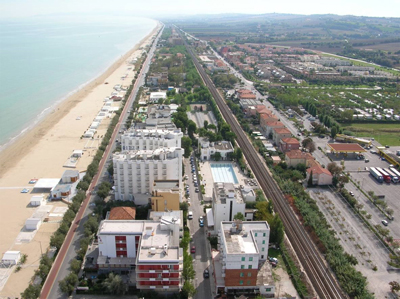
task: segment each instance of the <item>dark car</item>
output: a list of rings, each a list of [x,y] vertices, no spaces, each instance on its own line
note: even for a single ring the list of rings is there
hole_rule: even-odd
[[[192,254],[196,253],[196,248],[197,247],[193,246],[191,248],[191,253],[194,253]]]
[[[209,278],[209,270],[207,269],[205,269],[203,273],[203,277],[205,278]]]
[[[195,192],[197,192],[198,194],[199,190],[198,187],[197,189],[196,187]]]

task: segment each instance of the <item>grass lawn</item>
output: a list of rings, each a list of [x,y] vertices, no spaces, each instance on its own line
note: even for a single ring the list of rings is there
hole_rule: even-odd
[[[354,132],[354,135],[360,137],[373,137],[377,141],[384,146],[386,145],[395,146],[400,146],[400,123],[390,123],[386,124],[380,123],[355,123],[350,126],[343,127],[347,130]]]

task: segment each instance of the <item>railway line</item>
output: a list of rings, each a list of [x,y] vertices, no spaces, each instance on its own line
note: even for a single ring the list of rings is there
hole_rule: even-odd
[[[224,118],[236,135],[238,144],[245,156],[254,174],[267,197],[272,200],[275,210],[280,216],[284,225],[286,234],[298,256],[301,263],[320,299],[321,298],[348,298],[348,296],[342,291],[335,278],[316,247],[293,211],[284,195],[270,174],[264,162],[260,157],[227,105],[202,67],[185,40],[185,45],[192,58],[195,65],[204,82],[209,89],[217,104]]]

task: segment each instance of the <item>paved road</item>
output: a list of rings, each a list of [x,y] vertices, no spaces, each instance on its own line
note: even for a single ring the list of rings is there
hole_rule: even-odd
[[[68,298],[59,290],[58,281],[62,280],[69,272],[70,261],[76,257],[76,251],[79,250],[79,241],[83,234],[84,229],[83,226],[91,212],[88,208],[89,202],[93,201],[93,196],[88,195],[82,204],[61,248],[52,267],[43,287],[40,298],[42,299],[47,298]],[[149,53],[140,73],[134,85],[132,93],[125,106],[121,115],[120,121],[117,125],[110,140],[99,166],[99,172],[93,179],[91,184],[88,190],[93,190],[105,178],[106,165],[109,157],[111,156],[115,141],[118,135],[119,130],[124,123],[127,116],[128,112],[132,105],[139,87],[144,81],[144,76],[147,71],[159,37],[162,31],[155,41],[152,48]]]
[[[191,169],[190,160],[185,160],[185,174],[190,178],[186,181],[189,185],[190,195],[190,205],[189,210],[193,211],[193,220],[188,220],[188,224],[192,238],[192,240],[189,246],[190,248],[194,245],[196,248],[196,253],[191,255],[194,257],[193,264],[196,274],[194,281],[194,285],[197,292],[194,299],[213,298],[210,284],[212,279],[204,279],[203,273],[206,268],[210,269],[211,254],[211,248],[206,236],[206,223],[204,227],[199,227],[199,217],[202,216],[207,221],[201,203],[201,198],[200,193],[196,193],[193,180],[193,176]],[[198,170],[196,166],[196,174]],[[210,276],[212,271],[210,270]]]

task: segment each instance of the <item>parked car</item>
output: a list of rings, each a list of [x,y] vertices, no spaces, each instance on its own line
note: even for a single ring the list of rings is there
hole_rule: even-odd
[[[381,221],[384,226],[388,226],[388,221],[384,220]]]
[[[278,259],[273,257],[270,257],[269,260],[270,262],[274,262],[274,263],[278,264]]]
[[[200,220],[199,225],[200,227],[204,227],[204,221],[202,220]]]
[[[195,254],[196,252],[196,248],[197,247],[193,246],[191,248],[191,253]]]
[[[192,211],[188,211],[188,218],[189,220],[193,219],[193,212]]]
[[[349,194],[352,196],[354,196],[354,192],[350,191]]]
[[[199,192],[199,188],[196,188],[195,191],[197,194]]]
[[[203,273],[203,277],[205,278],[209,278],[209,270],[207,269],[205,269]]]

